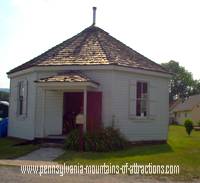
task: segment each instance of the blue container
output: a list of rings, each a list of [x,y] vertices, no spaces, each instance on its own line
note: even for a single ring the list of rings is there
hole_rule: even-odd
[[[4,137],[7,136],[8,124],[8,118],[4,118],[1,122],[0,120],[0,137]]]

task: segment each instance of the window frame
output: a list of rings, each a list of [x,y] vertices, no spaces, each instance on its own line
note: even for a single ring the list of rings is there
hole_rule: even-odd
[[[149,82],[144,80],[137,80],[136,83],[136,92],[135,90],[136,94],[136,98],[135,109],[135,116],[138,118],[148,118],[149,116]],[[138,87],[138,83],[141,83],[141,95],[142,97],[142,93],[143,87],[142,87],[144,83],[145,83],[147,87],[146,91],[147,90],[146,96],[146,100],[145,100],[141,97],[142,98],[137,98]],[[146,101],[146,115],[140,115],[142,114],[142,104],[141,106],[142,101]],[[141,114],[139,115],[137,115],[137,101],[140,100],[140,112]]]
[[[21,116],[24,114],[24,101],[25,95],[24,97],[25,94],[24,81],[20,81],[19,83],[18,90],[18,115]]]
[[[18,81],[17,86],[17,117],[21,118],[22,119],[26,118],[27,114],[28,97],[28,85],[27,83],[28,81],[24,79],[25,80],[22,80]]]
[[[188,113],[186,111],[184,114],[184,118],[188,118]]]
[[[129,83],[129,107],[128,118],[132,120],[134,120],[134,122],[145,122],[151,120],[155,120],[155,116],[151,116],[150,113],[150,91],[151,93],[150,86],[150,81],[145,79],[141,79],[137,78],[139,79],[130,80]],[[147,83],[147,101],[147,116],[137,116],[136,113],[136,107],[137,93],[136,95],[137,89],[137,84],[138,82]],[[134,90],[131,90],[131,88],[134,88]],[[135,110],[132,110],[133,109]]]

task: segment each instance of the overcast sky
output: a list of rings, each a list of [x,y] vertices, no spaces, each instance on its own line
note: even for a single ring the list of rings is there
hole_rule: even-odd
[[[92,24],[92,6],[97,6],[97,26],[108,32],[113,36],[147,57],[158,63],[168,62],[170,60],[175,60],[192,72],[195,79],[200,79],[200,25],[200,0],[0,0],[0,88],[5,87],[9,87],[9,80],[6,74],[9,70],[29,60],[61,42],[73,36]]]

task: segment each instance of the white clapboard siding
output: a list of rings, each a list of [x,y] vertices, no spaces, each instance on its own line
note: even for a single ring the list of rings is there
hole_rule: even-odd
[[[110,126],[112,123],[112,96],[113,98],[112,91],[113,91],[112,88],[114,83],[113,82],[112,73],[111,71],[97,70],[91,70],[89,71],[84,71],[84,72],[87,76],[91,78],[95,81],[99,83],[99,88],[98,86],[97,90],[102,92],[102,120],[103,126]]]
[[[9,136],[32,140],[35,136],[35,101],[36,101],[35,97],[35,93],[36,89],[34,83],[36,79],[36,74],[32,73],[33,74],[22,75],[12,78],[11,77],[10,86],[11,90],[10,94],[9,119],[8,130],[8,134]],[[18,105],[19,105],[18,99],[19,91],[19,82],[25,82],[24,84],[25,88],[25,96],[24,100],[26,100],[24,104],[25,108],[24,107],[25,110],[23,115],[19,115],[19,109]]]
[[[153,84],[150,82],[148,83],[148,87],[149,93],[148,91],[149,97],[149,110],[148,108],[149,113],[149,117],[152,119],[156,118],[157,116],[158,109],[157,106],[158,108],[159,93],[155,84]]]
[[[62,133],[62,123],[63,99],[63,93],[58,91],[52,91],[46,90],[45,99],[45,111],[44,109],[45,115],[45,126],[44,133],[45,131],[45,136],[52,135],[61,135]]]
[[[133,72],[129,72],[110,70],[97,70],[83,70],[84,73],[93,80],[99,83],[99,87],[96,89],[88,88],[88,89],[100,91],[102,92],[102,120],[103,126],[110,126],[114,123],[114,127],[119,129],[124,136],[130,141],[147,140],[166,140],[167,136],[169,114],[168,111],[168,78],[156,77],[143,74],[138,74]],[[62,132],[63,98],[63,91],[55,90],[54,91],[47,88],[41,88],[36,86],[38,85],[33,82],[40,78],[56,74],[56,73],[52,67],[52,71],[39,71],[11,78],[10,108],[9,109],[9,136],[18,137],[28,139],[32,139],[36,137],[44,137],[50,135],[60,135]],[[143,119],[131,118],[136,115],[136,82],[142,80],[149,82],[149,110],[150,118]],[[27,80],[27,107],[26,116],[23,118],[17,116],[17,106],[18,88],[17,83],[23,80]]]
[[[113,92],[112,109],[112,113],[115,117],[115,127],[119,129],[124,136],[128,139],[132,141],[149,140],[166,140],[167,136],[169,115],[168,112],[168,92],[167,88],[168,83],[168,79],[150,76],[147,76],[135,73],[121,72],[116,71],[113,82],[114,83]],[[143,118],[137,118],[135,115],[136,111],[135,98],[136,100],[136,81],[144,81],[148,82],[149,88],[148,86],[149,92],[149,112],[150,116]],[[132,91],[135,91],[135,93],[131,96]]]

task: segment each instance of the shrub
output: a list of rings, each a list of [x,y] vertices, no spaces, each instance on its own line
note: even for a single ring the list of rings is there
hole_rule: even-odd
[[[193,129],[193,123],[191,119],[186,119],[184,123],[185,128],[188,135],[190,135]]]
[[[79,133],[78,129],[74,129],[76,130],[72,130],[67,136],[65,140],[65,144],[64,145],[66,149],[73,150],[78,150],[79,148]]]
[[[197,123],[200,128],[200,121],[197,122]]]
[[[92,133],[88,132],[84,133],[84,151],[107,152],[110,151],[120,150],[128,147],[130,145],[129,144],[125,138],[120,134],[119,130],[109,127],[107,128],[103,128],[98,131]],[[65,144],[66,149],[77,150],[79,149],[79,135],[78,130],[71,132],[67,137]]]
[[[120,134],[119,130],[115,129],[111,127],[106,128],[102,129],[95,133],[86,133],[85,136],[84,140],[85,142],[85,150],[88,151],[106,152],[109,151],[120,150],[125,148],[129,145],[126,139]]]

